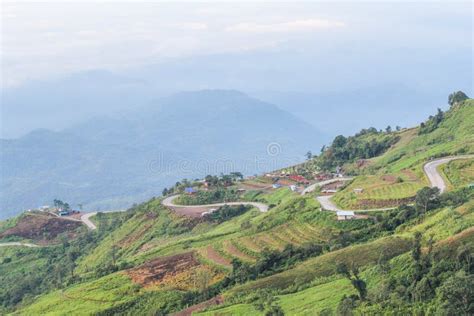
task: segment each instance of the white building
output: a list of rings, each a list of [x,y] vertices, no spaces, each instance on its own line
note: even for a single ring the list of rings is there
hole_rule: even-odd
[[[337,215],[337,219],[340,220],[347,220],[354,219],[355,217],[355,213],[352,211],[337,211],[336,213]]]

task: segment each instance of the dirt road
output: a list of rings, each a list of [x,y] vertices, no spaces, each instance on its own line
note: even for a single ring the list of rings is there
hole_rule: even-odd
[[[174,195],[166,198],[162,201],[163,205],[183,215],[196,216],[200,216],[201,213],[205,211],[209,208],[217,208],[226,205],[232,206],[243,205],[250,205],[258,209],[262,212],[268,212],[268,205],[263,203],[253,202],[235,202],[219,203],[200,205],[178,205],[174,204],[174,200],[180,195]]]

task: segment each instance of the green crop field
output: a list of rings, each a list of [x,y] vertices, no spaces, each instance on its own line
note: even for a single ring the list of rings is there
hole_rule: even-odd
[[[456,160],[452,161],[445,165],[440,166],[441,172],[442,170],[450,188],[457,188],[472,184],[474,184],[474,159],[468,159],[464,160]]]
[[[407,171],[394,174],[374,175],[367,175],[359,176],[345,188],[334,196],[333,200],[341,207],[347,209],[361,209],[372,204],[372,208],[383,207],[387,207],[399,205],[401,200],[413,197],[417,191],[427,184],[424,180],[419,178],[411,171]],[[362,192],[356,194],[355,189],[362,189]]]

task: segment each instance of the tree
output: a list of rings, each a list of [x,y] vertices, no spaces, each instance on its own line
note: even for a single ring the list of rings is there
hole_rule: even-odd
[[[463,268],[466,272],[470,272],[472,267],[473,257],[471,250],[467,245],[464,245],[458,248],[456,257],[459,268]]]
[[[240,172],[231,172],[230,174],[234,180],[241,179],[239,180],[243,180],[243,174]]]
[[[269,306],[265,312],[264,316],[283,316],[285,315],[283,310],[277,303],[273,303],[273,304]]]
[[[313,156],[311,151],[308,151],[305,155],[308,161],[309,160],[313,157]]]
[[[460,91],[458,91],[451,93],[448,97],[448,102],[450,106],[452,106],[457,103],[461,102],[469,98],[464,92]]]
[[[348,296],[344,295],[341,300],[337,308],[337,315],[346,316],[352,316],[353,314],[352,310],[357,307],[357,303],[356,301],[357,297],[354,295]]]
[[[392,129],[390,125],[386,127],[386,131],[387,133],[391,133],[392,131]]]
[[[442,286],[438,288],[438,292],[437,299],[439,303],[441,311],[441,314],[448,315],[474,315],[474,274],[467,275],[464,271],[460,271],[445,281]]]
[[[415,199],[415,205],[418,212],[425,213],[430,210],[436,208],[439,204],[439,195],[440,191],[439,188],[435,187],[431,188],[429,187],[425,187],[423,188],[417,192]]]
[[[354,288],[358,291],[360,300],[363,301],[366,299],[367,293],[367,289],[365,281],[362,280],[359,276],[359,271],[358,267],[354,264],[351,265],[351,269],[350,270],[346,263],[341,262],[337,264],[336,269],[337,273],[344,275],[344,276],[350,280]]]
[[[415,262],[419,262],[421,259],[421,244],[422,236],[421,232],[415,232],[414,237],[414,241],[413,241],[411,254],[413,259]]]
[[[113,243],[113,244],[111,248],[110,253],[112,261],[112,265],[115,267],[116,266],[117,254],[119,249],[117,245],[116,247],[114,240]]]
[[[203,268],[196,271],[194,276],[195,286],[200,292],[204,292],[208,289],[212,276],[209,270]]]
[[[344,146],[347,142],[347,138],[342,135],[339,135],[333,140],[332,147],[336,148],[340,148]]]

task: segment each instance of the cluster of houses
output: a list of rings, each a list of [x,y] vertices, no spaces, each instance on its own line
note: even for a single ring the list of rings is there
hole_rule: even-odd
[[[37,211],[46,212],[50,213],[55,214],[62,217],[63,216],[67,216],[80,213],[80,211],[70,209],[66,209],[62,208],[54,207],[47,205],[43,205],[45,206],[41,206],[36,209],[28,209],[27,212]]]

